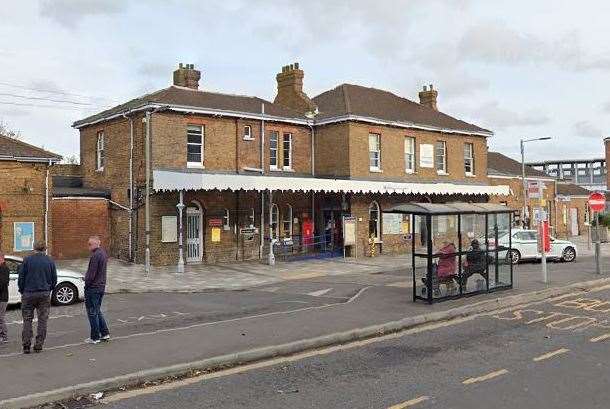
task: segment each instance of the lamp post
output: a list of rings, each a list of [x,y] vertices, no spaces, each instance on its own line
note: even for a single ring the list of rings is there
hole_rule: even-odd
[[[183,211],[186,206],[184,203],[184,192],[182,189],[179,193],[179,202],[176,207],[177,207],[179,216],[178,215],[179,230],[178,228],[179,238],[179,257],[177,267],[177,273],[184,273],[185,269],[185,265],[183,251]]]
[[[525,177],[525,143],[535,141],[551,140],[551,137],[540,137],[538,138],[529,138],[520,140],[521,165],[522,171],[523,198],[522,217],[522,227],[525,229],[530,226],[526,226],[525,220],[525,216],[527,209],[527,185]]]

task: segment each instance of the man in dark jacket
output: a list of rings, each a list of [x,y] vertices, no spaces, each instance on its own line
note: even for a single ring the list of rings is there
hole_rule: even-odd
[[[23,323],[22,342],[24,354],[30,354],[31,340],[33,335],[32,326],[35,310],[38,320],[37,331],[34,348],[34,352],[41,352],[46,337],[47,327],[47,323],[50,311],[50,296],[57,283],[57,275],[55,263],[50,257],[45,254],[46,244],[42,241],[37,241],[34,246],[35,253],[29,256],[24,259],[19,271],[18,284],[19,293],[21,294]]]
[[[5,262],[4,256],[0,251],[0,344],[8,343],[8,335],[6,322],[5,318],[6,308],[7,307],[9,294],[8,293],[8,288],[10,280],[10,272]]]
[[[101,309],[102,302],[105,291],[106,281],[107,260],[108,258],[106,253],[101,247],[101,242],[99,236],[91,236],[88,241],[88,245],[91,255],[85,278],[85,304],[91,329],[90,338],[85,340],[86,343],[97,344],[101,341],[110,341],[110,336],[109,331]]]

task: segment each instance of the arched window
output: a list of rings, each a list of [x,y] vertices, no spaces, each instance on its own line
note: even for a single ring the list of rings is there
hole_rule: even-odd
[[[285,210],[283,215],[282,228],[282,233],[284,237],[292,237],[293,231],[293,215],[292,206],[288,204]]]
[[[377,240],[379,240],[381,236],[380,215],[380,209],[379,204],[374,200],[369,207],[369,237],[373,237]]]
[[[277,204],[273,203],[271,207],[270,226],[270,231],[272,240],[273,239],[277,239],[279,236],[279,210]]]

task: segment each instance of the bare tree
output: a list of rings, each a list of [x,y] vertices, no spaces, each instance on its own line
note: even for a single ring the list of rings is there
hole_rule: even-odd
[[[74,154],[70,155],[64,156],[61,162],[61,163],[66,164],[76,165],[80,164],[80,160],[78,156]]]
[[[19,140],[20,138],[21,140],[21,135],[20,131],[15,130],[10,127],[8,123],[1,119],[0,120],[0,135]]]

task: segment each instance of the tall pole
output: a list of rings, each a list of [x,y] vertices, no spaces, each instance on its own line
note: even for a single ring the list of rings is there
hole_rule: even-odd
[[[596,214],[596,232],[595,251],[596,273],[597,274],[601,274],[600,258],[601,243],[600,239],[600,235],[599,224],[600,224],[599,217],[599,211],[597,211]]]
[[[151,121],[151,111],[146,111],[146,126],[145,149],[145,161],[146,165],[145,168],[146,172],[145,183],[145,273],[147,277],[150,272],[150,143]]]
[[[524,140],[522,138],[520,142],[521,162],[522,178],[523,200],[522,215],[522,227],[527,230],[528,226],[526,224],[527,199],[527,186],[525,176],[525,165],[524,144]]]
[[[179,231],[178,229],[179,235],[179,257],[178,261],[177,268],[178,273],[184,273],[185,269],[185,264],[183,252],[183,211],[186,206],[184,204],[184,191],[180,189],[179,196],[179,202],[177,206],[179,215],[178,214]]]

